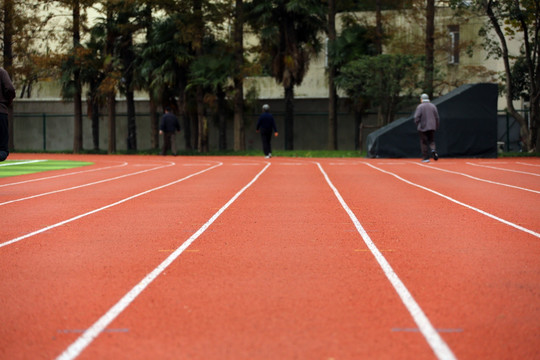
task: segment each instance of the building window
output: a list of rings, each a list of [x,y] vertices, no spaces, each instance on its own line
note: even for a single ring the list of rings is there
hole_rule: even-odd
[[[449,49],[449,64],[459,64],[459,25],[449,25],[448,28],[450,44]]]

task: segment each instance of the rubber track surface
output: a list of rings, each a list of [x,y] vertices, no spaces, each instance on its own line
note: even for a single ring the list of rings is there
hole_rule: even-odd
[[[415,160],[312,159],[241,157],[190,157],[12,154],[11,159],[63,159],[95,162],[87,167],[0,179],[0,359],[52,359],[56,358],[107,359],[534,359],[540,358],[540,159],[444,159],[424,165]]]

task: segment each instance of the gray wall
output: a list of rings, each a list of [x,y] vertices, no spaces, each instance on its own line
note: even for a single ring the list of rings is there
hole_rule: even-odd
[[[55,100],[16,100],[14,104],[14,140],[15,150],[47,151],[71,151],[73,147],[73,103]],[[326,99],[295,99],[295,150],[318,150],[327,148],[328,107]],[[338,134],[339,150],[354,150],[354,119],[344,100],[341,100],[338,112],[339,129]],[[137,141],[139,151],[151,149],[149,108],[147,101],[136,101]],[[498,140],[505,143],[504,150],[519,151],[519,127],[513,118],[509,118],[507,131],[507,119],[504,113],[499,113]],[[271,107],[271,111],[275,116],[280,136],[272,141],[274,149],[284,149],[283,100],[261,100],[258,108],[267,102]],[[125,102],[119,101],[117,105],[117,150],[127,150],[127,123]],[[259,111],[255,113],[247,112],[245,116],[246,128],[246,146],[248,150],[261,149],[260,137],[254,130]],[[83,120],[83,149],[93,149],[91,121],[85,116]],[[104,109],[100,121],[100,149],[108,150],[108,125]],[[218,127],[210,116],[210,150],[218,150]],[[228,119],[227,140],[228,148],[233,149],[233,124],[232,116]],[[375,122],[375,115],[364,116],[364,124],[372,126]],[[185,149],[185,142],[182,135],[176,137],[178,149]],[[367,137],[375,128],[363,129],[363,138],[364,150]],[[397,114],[398,119],[405,114]],[[83,101],[83,110],[87,106]],[[44,132],[44,122],[46,127]]]
[[[54,100],[17,100],[14,105],[14,150],[51,151],[70,151],[73,147],[73,103]],[[304,150],[327,149],[327,101],[323,99],[297,99],[295,103],[295,149]],[[151,132],[148,101],[136,101],[137,145],[139,150],[151,149]],[[354,150],[354,119],[344,105],[339,110],[339,147],[343,150]],[[125,101],[118,101],[116,125],[117,147],[119,151],[127,149],[127,122]],[[275,117],[280,136],[272,141],[274,149],[284,149],[283,100],[267,100],[259,104],[268,103]],[[259,135],[254,130],[259,113],[247,112],[245,116],[246,130],[246,146],[248,150],[261,148]],[[104,150],[108,149],[108,125],[104,108],[100,118],[100,149]],[[90,119],[84,115],[83,124],[83,149],[93,149],[92,132]],[[210,114],[209,118],[210,128],[210,150],[218,150],[218,124]],[[233,149],[233,121],[231,115],[227,124],[227,148]],[[176,137],[177,149],[184,149],[186,144],[182,135]],[[83,110],[87,104],[83,101]]]

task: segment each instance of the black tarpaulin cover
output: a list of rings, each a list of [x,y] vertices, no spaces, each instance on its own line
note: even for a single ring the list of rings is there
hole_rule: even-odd
[[[483,83],[464,85],[451,92],[432,101],[437,106],[440,119],[440,126],[435,135],[435,140],[438,153],[440,157],[497,157],[497,110],[498,88],[496,84]],[[367,136],[367,149],[369,157],[378,158],[402,158],[421,157],[419,137],[414,120],[414,110],[410,117],[401,118]]]

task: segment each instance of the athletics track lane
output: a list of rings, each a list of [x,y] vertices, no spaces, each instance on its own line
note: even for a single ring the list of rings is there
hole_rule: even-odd
[[[0,249],[2,298],[0,357],[15,358],[26,358],[31,354],[40,354],[45,358],[53,358],[120,297],[164,258],[164,252],[178,241],[172,234],[188,234],[207,220],[237,189],[238,183],[251,178],[255,172],[254,166],[238,166],[225,169],[221,166],[208,172],[142,196]],[[62,197],[62,215],[67,218],[104,205],[102,197],[94,204],[95,198],[104,193],[114,194],[108,202],[117,201],[119,195],[125,196],[127,187],[130,196],[156,186],[201,170],[201,159],[174,159],[185,163],[163,171],[128,181],[113,182],[96,186],[21,202],[28,208],[56,206],[57,197]],[[41,213],[41,221],[49,225],[58,220],[58,214]],[[33,231],[36,227],[31,221],[12,224],[22,230]],[[153,163],[159,159],[143,158]],[[77,201],[66,200],[67,194]],[[204,168],[210,168],[206,159]],[[208,176],[214,170],[216,174]]]
[[[513,358],[532,359],[538,356],[540,304],[540,239],[445,199],[430,192],[406,183],[389,174],[381,172],[362,162],[353,167],[330,168],[329,174],[351,207],[355,207],[358,218],[379,248],[388,250],[388,259],[433,323],[443,331],[443,336],[457,357],[463,359],[500,359]],[[537,232],[540,225],[538,214],[538,195],[519,190],[488,184],[461,176],[441,172],[412,163],[392,160],[368,161],[368,163],[403,178],[505,218]],[[470,173],[469,160],[443,160],[429,166]],[[475,176],[521,185],[529,180],[522,180],[523,174],[514,174],[513,178],[487,172]],[[395,331],[415,333],[416,329],[396,323]],[[351,181],[356,181],[364,186],[350,187]]]
[[[243,353],[256,352],[255,358],[272,358],[280,354],[309,358],[355,358],[359,356],[432,358],[432,353],[375,263],[371,255],[358,245],[362,241],[343,211],[313,170],[292,177],[292,168],[312,168],[301,160],[299,165],[284,165],[297,160],[283,160],[282,173],[264,189],[254,194],[257,184],[262,185],[265,175],[223,215],[221,221],[227,216],[241,225],[236,231],[227,229],[221,239],[222,228],[232,223],[219,221],[193,245],[193,251],[184,253],[170,269],[189,267],[192,273],[176,272],[172,285],[163,274],[117,321],[127,321],[129,327],[113,326],[83,353],[82,359],[96,354],[113,357],[146,357],[141,347],[159,355],[183,355],[218,354],[222,358],[243,358]],[[345,165],[332,166],[324,161],[323,166],[350,206],[432,321],[459,358],[478,358],[488,354],[493,358],[504,358],[506,354],[530,354],[537,339],[530,323],[538,320],[538,314],[527,309],[527,300],[537,301],[538,265],[528,263],[531,257],[538,258],[537,245],[518,238],[519,244],[509,244],[505,235],[475,239],[471,226],[484,229],[485,219],[472,218],[441,198],[435,201],[420,190],[379,172],[347,161]],[[138,281],[125,272],[115,275],[118,279],[105,281],[98,271],[87,281],[103,283],[102,295],[85,299],[89,308],[101,302],[105,294],[112,301],[122,295],[119,290],[111,297],[109,283]],[[20,323],[23,349],[33,340],[40,349],[39,340],[27,339],[30,333],[49,328],[50,324],[35,324],[39,311],[31,325]],[[279,220],[262,227],[257,199],[272,204],[269,214]],[[51,347],[58,350],[60,341],[78,336],[77,328],[67,328],[56,332]],[[104,254],[97,246],[82,265],[92,268]],[[414,212],[427,207],[445,215],[444,221]],[[254,201],[247,202],[247,217],[259,219],[253,224],[245,224],[246,210],[237,207],[251,196]],[[245,230],[252,237],[260,233],[261,241],[243,239]],[[132,258],[121,266],[139,271]],[[79,320],[88,326],[98,315],[94,314]],[[257,330],[261,328],[270,335],[257,341]],[[72,285],[80,289],[82,280],[73,274]],[[531,254],[516,254],[524,242]],[[261,261],[247,255],[256,246]],[[272,171],[281,164],[281,159],[272,159]],[[431,229],[437,234],[436,239],[425,240]],[[456,177],[453,185],[462,185],[466,178]],[[506,292],[511,293],[498,300],[489,299]],[[109,270],[100,272],[110,275],[115,267],[108,264]],[[267,280],[267,287],[260,285],[257,279]],[[236,270],[237,263],[244,265],[244,271]],[[357,278],[348,278],[352,267]],[[296,183],[290,190],[284,187],[290,182]],[[77,248],[79,258],[88,255]],[[319,243],[316,247],[305,246],[311,242]],[[83,286],[80,295],[91,290]],[[252,294],[250,287],[263,293]],[[215,315],[215,306],[223,312]],[[161,353],[156,347],[164,344]],[[399,245],[385,248],[384,244]],[[167,323],[175,324],[172,331]],[[523,319],[525,312],[531,319]],[[234,302],[225,301],[231,296]]]
[[[412,320],[374,260],[358,252],[359,237],[350,220],[326,183],[320,171],[313,163],[272,159],[272,165],[219,219],[210,232],[203,234],[191,247],[193,252],[184,254],[134,302],[110,327],[130,329],[129,334],[101,336],[83,352],[81,358],[99,358],[104,356],[130,358],[143,358],[149,353],[165,358],[200,359],[306,359],[394,358],[404,353],[416,354],[417,358],[433,358],[432,352],[421,335],[411,336],[390,332],[395,323],[413,327]]]

